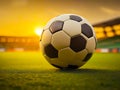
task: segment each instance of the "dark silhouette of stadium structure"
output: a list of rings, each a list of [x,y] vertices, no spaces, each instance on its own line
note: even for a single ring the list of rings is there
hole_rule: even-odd
[[[93,24],[93,27],[102,27],[111,26],[115,25],[120,24],[120,17],[115,18],[110,20],[108,20],[104,22]]]

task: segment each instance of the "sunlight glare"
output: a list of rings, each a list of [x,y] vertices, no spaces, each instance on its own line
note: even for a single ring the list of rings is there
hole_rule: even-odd
[[[41,36],[43,29],[42,27],[37,27],[35,30],[36,35]]]

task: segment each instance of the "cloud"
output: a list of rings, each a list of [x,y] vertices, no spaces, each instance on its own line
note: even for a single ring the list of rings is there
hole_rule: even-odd
[[[100,9],[104,12],[108,14],[117,14],[119,11],[109,8],[105,7],[100,7]]]

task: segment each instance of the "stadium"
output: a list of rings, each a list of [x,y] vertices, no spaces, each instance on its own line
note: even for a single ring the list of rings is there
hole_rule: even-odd
[[[96,1],[80,0],[82,1],[74,0],[76,1],[68,0],[60,0],[56,1],[52,0],[40,0],[42,1],[36,0],[1,0],[0,3],[1,10],[0,15],[1,13],[0,32],[0,90],[119,90],[120,88],[119,84],[120,76],[120,24],[119,1],[115,0],[105,0],[104,3],[100,0]],[[61,70],[52,66],[46,61],[41,52],[40,43],[42,29],[49,20],[54,17],[58,15],[65,13],[76,13],[82,15],[86,18],[91,21],[95,31],[97,39],[97,47],[91,59],[84,65],[78,69],[74,70]],[[102,14],[95,16],[96,13],[102,13]],[[81,8],[81,11],[78,10]],[[90,6],[93,5],[94,7]]]

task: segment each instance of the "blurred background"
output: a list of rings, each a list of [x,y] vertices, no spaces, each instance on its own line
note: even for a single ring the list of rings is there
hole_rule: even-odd
[[[84,90],[120,90],[120,0],[0,0],[0,90],[58,90],[79,90],[77,89]],[[80,15],[87,19],[93,26],[96,33],[97,41],[97,48],[91,59],[84,65],[77,70],[67,71],[57,69],[48,63],[43,56],[40,51],[39,45],[41,33],[43,28],[51,18],[55,17],[61,14],[66,14],[71,13]]]
[[[116,53],[120,52],[120,4],[120,0],[71,0],[0,0],[0,52],[11,51],[11,52],[18,51],[38,51],[40,50],[39,45],[40,36],[42,31],[42,29],[48,21],[52,18],[61,14],[71,13],[80,15],[87,19],[93,26],[98,40],[98,44],[97,47],[96,52],[105,52],[103,53],[112,52]]]

